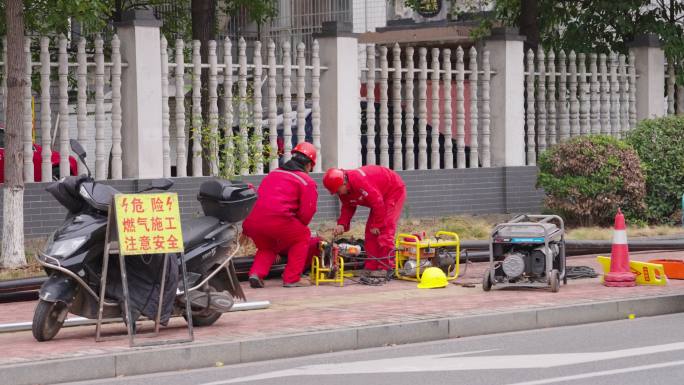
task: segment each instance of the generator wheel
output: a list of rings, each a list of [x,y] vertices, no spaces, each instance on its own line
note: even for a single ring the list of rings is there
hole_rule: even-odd
[[[485,292],[487,292],[491,290],[492,285],[490,269],[487,269],[484,274],[483,278],[482,287]]]
[[[555,293],[559,291],[560,287],[560,276],[559,271],[554,269],[551,273],[550,279],[550,283],[551,291]]]

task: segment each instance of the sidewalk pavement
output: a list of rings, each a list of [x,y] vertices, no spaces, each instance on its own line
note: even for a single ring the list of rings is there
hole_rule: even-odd
[[[599,284],[599,278],[572,280],[557,293],[535,289],[501,289],[484,292],[479,284],[487,263],[462,265],[458,283],[476,283],[475,288],[451,284],[445,289],[419,290],[413,282],[395,280],[386,285],[377,287],[348,283],[342,288],[330,284],[307,288],[282,288],[279,280],[267,280],[265,289],[251,289],[244,283],[248,300],[270,300],[270,309],[225,314],[211,327],[195,328],[195,343],[162,347],[129,348],[127,339],[95,343],[94,337],[95,326],[65,327],[52,341],[40,343],[34,340],[30,331],[0,334],[0,345],[3,351],[0,367],[5,383],[21,384],[70,381],[147,373],[164,370],[177,370],[353,349],[511,331],[622,319],[633,313],[637,317],[684,311],[684,281],[671,280],[667,286],[639,286],[631,288],[609,288]],[[0,323],[28,321],[32,319],[35,302],[0,304]],[[179,338],[186,334],[185,321],[177,317],[161,332],[161,338]],[[633,261],[657,258],[684,258],[684,252],[645,252],[631,254]],[[568,266],[590,266],[601,272],[594,256],[569,258]],[[122,323],[105,326],[105,332],[126,333]],[[150,322],[144,324],[143,331],[151,329]]]

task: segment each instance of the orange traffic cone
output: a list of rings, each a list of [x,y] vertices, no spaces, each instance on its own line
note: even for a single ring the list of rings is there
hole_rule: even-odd
[[[604,286],[615,287],[628,287],[635,286],[635,275],[631,272],[629,264],[629,257],[625,221],[624,216],[619,208],[615,218],[614,231],[611,253],[611,263],[610,272],[604,275]]]

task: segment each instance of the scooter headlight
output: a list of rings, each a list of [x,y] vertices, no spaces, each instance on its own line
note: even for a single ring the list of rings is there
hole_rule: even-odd
[[[92,200],[92,198],[90,194],[88,192],[83,184],[81,184],[81,185],[79,188],[79,193],[83,199]]]
[[[46,254],[55,257],[63,257],[67,256],[71,254],[80,248],[87,240],[87,236],[73,238],[54,241],[51,245],[49,245],[46,251]]]

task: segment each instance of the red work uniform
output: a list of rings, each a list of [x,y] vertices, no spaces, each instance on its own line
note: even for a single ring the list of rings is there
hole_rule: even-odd
[[[341,213],[337,223],[343,226],[345,231],[349,230],[351,220],[358,205],[368,207],[370,211],[365,230],[365,247],[367,255],[372,258],[365,261],[365,268],[369,270],[386,270],[394,267],[394,258],[386,259],[392,254],[397,223],[400,217],[406,195],[405,186],[400,176],[392,170],[381,166],[367,165],[354,170],[346,170],[348,193],[338,195],[342,203]],[[374,228],[380,229],[380,235],[374,235],[369,231]]]
[[[276,169],[268,174],[261,183],[258,190],[258,198],[252,211],[243,224],[243,233],[253,240],[258,250],[249,274],[256,275],[262,279],[266,277],[278,254],[287,252],[288,260],[283,275],[284,284],[298,282],[307,262],[307,257],[311,235],[308,225],[316,212],[318,195],[316,182],[305,172]]]

